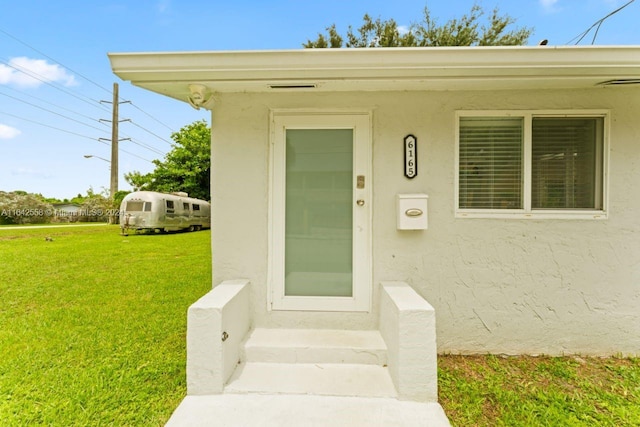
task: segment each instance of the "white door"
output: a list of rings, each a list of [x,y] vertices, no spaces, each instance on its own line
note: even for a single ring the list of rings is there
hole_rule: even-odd
[[[371,249],[370,245],[371,223],[371,142],[369,114],[306,114],[274,113],[272,138],[271,235],[270,268],[271,308],[279,310],[369,311],[371,302]]]

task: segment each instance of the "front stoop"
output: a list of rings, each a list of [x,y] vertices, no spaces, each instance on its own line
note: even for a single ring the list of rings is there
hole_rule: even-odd
[[[309,364],[247,363],[240,366],[225,389],[225,393],[262,393],[285,394],[304,394],[334,396],[389,397],[396,397],[396,392],[386,368],[380,366],[347,364]]]
[[[387,347],[378,330],[338,330],[316,329],[279,329],[257,328],[248,335],[243,345],[242,359],[249,362],[286,363],[351,363],[383,365],[387,365]]]
[[[379,331],[361,331],[297,329],[257,329],[251,331],[241,346],[239,364],[220,395],[187,396],[167,423],[168,427],[226,426],[230,427],[249,426],[281,427],[286,426],[423,426],[444,427],[450,425],[440,405],[435,402],[415,402],[399,400],[387,366],[388,358],[386,345]]]
[[[251,332],[243,346],[241,361],[225,388],[225,393],[243,393],[306,394],[330,396],[397,397],[396,391],[386,366],[387,360],[387,350],[379,331],[310,330],[290,329],[256,329]]]
[[[379,330],[270,329],[262,328],[251,329],[251,318],[248,280],[238,279],[223,282],[191,306],[188,315],[187,338],[187,396],[166,423],[168,427],[227,426],[351,426],[451,426],[437,399],[437,359],[435,333],[435,314],[433,308],[405,282],[383,282],[380,287]]]
[[[187,396],[176,410],[166,426],[175,427],[326,427],[450,427],[450,423],[440,405],[434,402],[429,403],[402,401],[392,398],[377,398],[274,394],[226,394],[198,396]]]

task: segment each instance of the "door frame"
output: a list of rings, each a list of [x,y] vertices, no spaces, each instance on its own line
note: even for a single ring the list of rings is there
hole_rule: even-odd
[[[367,312],[371,310],[372,280],[372,249],[371,245],[372,209],[372,146],[371,111],[281,110],[272,110],[270,116],[270,151],[269,207],[268,298],[268,310],[335,311],[350,311]],[[349,297],[286,296],[284,284],[285,226],[285,205],[286,183],[285,177],[286,155],[286,129],[354,129],[353,204],[353,295]],[[356,179],[358,175],[365,175],[365,184],[363,189],[356,188]],[[365,200],[364,206],[356,206],[356,200]]]

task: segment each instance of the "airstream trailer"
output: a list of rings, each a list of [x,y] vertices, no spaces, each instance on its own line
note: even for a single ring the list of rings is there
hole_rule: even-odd
[[[176,193],[168,194],[149,191],[139,191],[128,194],[123,200],[120,209],[120,224],[123,235],[130,230],[159,233],[164,232],[185,230],[194,231],[210,227],[210,203],[206,201],[188,197],[188,193]]]

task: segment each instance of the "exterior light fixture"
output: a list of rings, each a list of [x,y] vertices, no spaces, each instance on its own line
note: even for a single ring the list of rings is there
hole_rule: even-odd
[[[189,85],[190,97],[188,97],[188,101],[191,106],[197,110],[198,110],[202,107],[209,109],[213,106],[213,96],[205,85],[199,84],[193,84]]]

